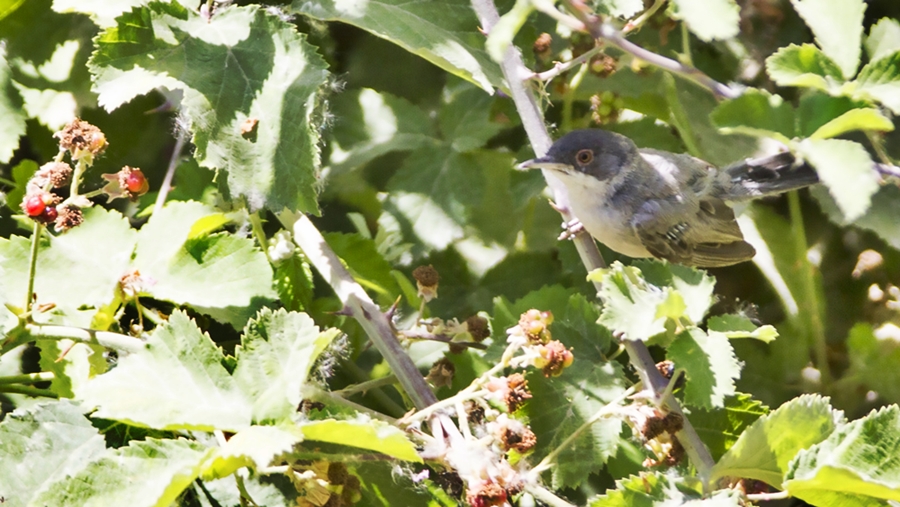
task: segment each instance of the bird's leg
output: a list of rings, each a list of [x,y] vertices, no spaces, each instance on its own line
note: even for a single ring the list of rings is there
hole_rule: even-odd
[[[573,239],[577,235],[584,232],[584,226],[577,218],[570,221],[562,223],[563,232],[559,235],[558,240],[563,241],[561,240]]]

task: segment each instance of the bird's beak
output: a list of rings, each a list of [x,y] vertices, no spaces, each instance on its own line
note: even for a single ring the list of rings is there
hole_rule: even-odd
[[[558,171],[565,171],[569,166],[566,164],[556,162],[547,157],[542,157],[529,160],[521,163],[514,167],[518,170],[544,169]]]

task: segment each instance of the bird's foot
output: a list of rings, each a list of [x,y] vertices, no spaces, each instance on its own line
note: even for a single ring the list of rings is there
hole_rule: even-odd
[[[568,222],[564,222],[562,225],[563,231],[558,238],[560,240],[565,240],[573,238],[584,231],[584,226],[578,219],[574,219]]]

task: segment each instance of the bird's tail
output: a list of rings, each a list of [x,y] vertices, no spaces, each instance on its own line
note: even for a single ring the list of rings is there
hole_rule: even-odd
[[[735,200],[748,199],[778,194],[816,184],[820,181],[816,171],[807,163],[797,160],[795,156],[789,152],[784,152],[768,157],[745,161],[727,168],[726,172],[731,180],[730,198]]]

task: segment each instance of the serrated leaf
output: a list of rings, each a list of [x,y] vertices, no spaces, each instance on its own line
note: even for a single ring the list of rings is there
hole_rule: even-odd
[[[801,98],[797,112],[798,136],[803,137],[810,137],[823,126],[842,115],[855,109],[865,108],[867,104],[861,101],[855,100],[845,96],[832,96],[819,91],[812,91],[804,94]]]
[[[860,50],[862,39],[863,17],[866,6],[863,0],[792,0],[792,4],[814,34],[817,43],[824,53],[830,57],[842,71],[843,77],[850,79],[855,75],[860,61]]]
[[[812,134],[809,138],[816,139],[826,139],[836,137],[853,130],[876,131],[880,132],[891,131],[894,129],[893,123],[876,109],[868,108],[861,109],[853,109],[830,121],[821,127]]]
[[[872,412],[865,417],[837,428],[827,439],[798,454],[786,476],[784,487],[791,496],[799,498],[813,505],[833,505],[848,497],[857,497],[857,506],[873,501],[872,497],[887,500],[900,500],[900,462],[896,451],[900,442],[900,409],[895,404]]]
[[[231,221],[226,215],[225,213],[213,213],[202,218],[193,223],[187,237],[188,240],[200,238],[219,230]]]
[[[780,86],[791,86],[815,88],[827,91],[837,86],[843,79],[840,67],[818,48],[810,44],[796,45],[792,44],[782,48],[766,59],[766,70],[772,80]]]
[[[110,111],[135,97],[160,86],[183,91],[182,110],[196,148],[195,157],[202,166],[227,171],[227,191],[232,199],[245,198],[250,208],[290,209],[317,213],[318,132],[311,119],[317,100],[318,89],[326,79],[326,64],[293,26],[257,7],[220,6],[208,19],[175,3],[154,3],[119,16],[116,27],[101,32],[90,65],[100,104]]]
[[[653,286],[646,281],[638,268],[624,265],[616,261],[608,269],[596,274],[592,273],[588,278],[595,281],[599,275],[602,286],[599,295],[603,303],[603,308],[598,322],[615,332],[622,332],[625,339],[646,341],[650,338],[666,331],[665,324],[666,318],[658,316],[657,307],[667,300],[670,288]]]
[[[864,44],[866,50],[869,56],[870,62],[874,62],[882,58],[890,55],[900,50],[900,23],[895,19],[885,17],[881,19],[871,27],[869,34]]]
[[[744,430],[759,418],[769,412],[768,408],[748,394],[736,393],[736,395],[727,397],[722,408],[710,410],[694,408],[688,417],[695,430],[709,450],[714,460],[720,459],[723,455],[737,440]]]
[[[409,439],[404,432],[394,426],[376,420],[362,421],[353,421],[328,419],[299,424],[305,439],[331,443],[372,450],[398,459],[419,463],[423,460],[416,451],[416,447]]]
[[[53,0],[53,10],[60,13],[65,13],[76,12],[88,15],[99,26],[104,28],[108,27],[115,26],[115,18],[137,6],[141,5],[141,0]]]
[[[721,490],[705,499],[702,492],[689,486],[686,482],[675,477],[656,472],[645,472],[637,476],[633,475],[624,479],[616,480],[616,490],[608,490],[606,494],[593,499],[588,503],[589,507],[631,507],[635,506],[648,507],[686,506],[695,507],[736,507],[741,505],[739,496],[733,491]]]
[[[375,293],[381,302],[388,304],[392,303],[400,292],[399,288],[390,273],[391,265],[378,253],[373,241],[358,234],[349,234],[333,232],[324,234],[326,242],[343,261],[356,281],[365,288]]]
[[[99,407],[93,416],[126,422],[134,425],[160,429],[195,429],[209,431],[216,429],[235,431],[249,427],[253,413],[253,405],[223,365],[224,354],[183,312],[174,312],[165,324],[155,329],[141,352],[120,358],[115,369],[90,381],[75,393],[87,406]]]
[[[503,128],[501,125],[490,121],[490,109],[494,98],[480,90],[471,86],[467,86],[453,93],[440,110],[439,116],[441,131],[445,140],[454,150],[464,153],[480,148]]]
[[[1,47],[0,52],[0,163],[7,163],[12,158],[14,151],[19,147],[19,139],[26,131],[26,119],[23,113],[23,99],[13,83],[11,77],[11,70],[6,57],[6,47]]]
[[[106,349],[99,345],[75,342],[67,339],[60,340],[39,340],[35,342],[41,353],[39,362],[42,371],[52,372],[54,376],[48,389],[63,398],[73,398],[75,390],[93,377],[106,371],[108,367],[105,355]]]
[[[709,333],[719,333],[730,339],[745,338],[753,338],[768,343],[775,340],[778,336],[778,332],[773,326],[769,325],[757,326],[746,316],[734,314],[727,314],[725,315],[710,317],[707,323]]]
[[[847,220],[851,221],[863,215],[869,208],[872,195],[879,190],[878,177],[873,168],[873,162],[863,146],[853,141],[833,139],[805,139],[798,144],[798,153],[815,168],[821,180],[828,188]]]
[[[426,0],[414,2],[403,0],[371,0],[364,2],[345,2],[334,0],[326,0],[313,2],[306,0],[294,0],[291,6],[293,10],[314,18],[351,24],[394,43],[451,73],[476,84],[489,93],[493,93],[493,89],[501,87],[503,82],[499,68],[482,48],[484,38],[476,29],[478,22],[467,0]]]
[[[19,409],[7,415],[0,426],[0,495],[9,507],[23,507],[58,481],[76,473],[88,462],[105,451],[104,438],[83,414],[81,407],[70,401],[64,400],[32,406],[26,409]]]
[[[16,214],[21,210],[21,204],[24,198],[26,190],[26,186],[31,177],[38,169],[37,163],[27,159],[20,162],[12,168],[11,172],[13,179],[16,183],[16,187],[7,192],[6,201],[7,206]]]
[[[646,281],[658,287],[671,287],[682,297],[685,305],[683,313],[692,323],[700,323],[715,300],[713,296],[716,279],[704,271],[689,267],[665,262],[649,260],[639,260],[631,264],[641,270]]]
[[[309,316],[303,313],[289,313],[282,309],[275,311],[265,309],[254,319],[250,321],[244,331],[241,343],[235,353],[238,363],[233,375],[237,385],[253,403],[252,416],[255,422],[284,420],[296,412],[301,400],[301,388],[307,381],[312,364],[339,333],[338,329],[329,329],[321,332]]]
[[[302,434],[292,427],[263,426],[255,425],[238,432],[230,437],[225,445],[218,448],[207,463],[201,473],[204,480],[211,480],[225,477],[230,475],[240,468],[247,466],[251,466],[258,470],[269,466],[274,458],[291,450],[295,444],[302,440]]]
[[[200,473],[204,461],[213,450],[195,442],[183,439],[167,440],[148,438],[142,441],[131,441],[127,447],[109,449],[99,458],[89,463],[76,473],[57,483],[36,498],[35,503],[42,505],[77,505],[87,507],[99,507],[113,505],[127,505],[137,507],[163,507],[172,504]]]
[[[900,115],[900,51],[896,51],[891,54],[868,64],[861,71],[857,80],[858,86],[855,91],[855,95],[878,101],[890,109],[895,115]]]
[[[842,226],[851,225],[873,231],[895,249],[900,249],[900,222],[895,218],[900,215],[900,190],[894,185],[884,185],[873,195],[871,205],[865,214],[852,221],[848,221],[843,214],[831,194],[825,189],[821,187],[811,189],[811,193],[816,199],[822,209],[831,221]]]
[[[734,354],[733,347],[724,335],[713,333],[707,334],[701,329],[693,328],[678,335],[667,350],[667,358],[675,363],[675,367],[686,371],[687,382],[684,391],[684,401],[687,405],[709,409],[722,407],[725,397],[735,394],[734,382],[740,375],[741,367]]]
[[[90,327],[92,318],[116,298],[120,278],[129,271],[131,256],[135,245],[136,233],[120,213],[96,207],[84,209],[84,222],[79,226],[43,242],[38,257],[34,289],[37,305],[53,304],[56,308],[52,312],[35,314],[35,319],[44,322],[50,321],[73,326]],[[19,306],[23,305],[27,287],[30,239],[12,235],[9,239],[0,239],[0,263],[4,270],[4,285],[6,302]]]
[[[297,311],[308,310],[313,300],[313,275],[310,265],[297,248],[291,256],[277,264],[274,274],[274,286],[280,301],[284,308],[290,311]]]
[[[713,467],[711,481],[724,476],[758,479],[776,487],[781,487],[784,475],[788,470],[788,464],[802,449],[806,449],[826,439],[843,420],[843,413],[832,409],[827,399],[817,395],[803,395],[784,404],[773,412],[760,418],[741,434],[737,441]]]
[[[152,281],[146,288],[146,293],[155,298],[179,304],[187,304],[201,312],[240,329],[265,301],[274,299],[276,295],[272,287],[272,269],[264,253],[255,246],[252,240],[225,233],[220,233],[189,239],[197,221],[219,214],[214,209],[196,202],[170,202],[160,211],[154,214],[146,225],[140,230],[133,264],[142,276]]]
[[[734,0],[675,0],[676,10],[674,14],[676,18],[684,20],[693,34],[705,42],[716,40],[722,40],[734,37],[739,33],[740,11],[739,7]]]
[[[761,137],[772,137],[784,143],[788,143],[795,135],[795,124],[794,111],[790,103],[785,103],[780,96],[771,94],[764,90],[748,89],[740,97],[723,102],[712,111],[711,118],[714,124],[722,131],[728,133],[734,132]]]

